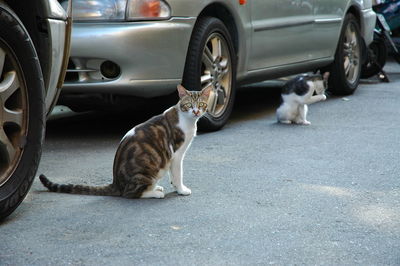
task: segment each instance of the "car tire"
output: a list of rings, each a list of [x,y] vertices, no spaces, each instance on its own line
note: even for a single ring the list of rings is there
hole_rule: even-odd
[[[22,23],[14,12],[4,3],[0,2],[0,130],[0,220],[11,214],[24,199],[32,183],[38,167],[44,136],[45,123],[44,84],[41,69],[34,45]]]
[[[368,60],[364,63],[362,67],[361,78],[369,78],[375,75],[377,75],[384,66],[386,62],[388,53],[385,41],[382,37],[376,37],[372,43],[369,46]],[[374,61],[375,59],[378,64],[377,66],[374,62]]]
[[[231,37],[229,32],[221,20],[213,17],[200,17],[194,27],[189,46],[183,77],[183,86],[190,90],[195,90],[199,91],[210,84],[213,86],[213,92],[210,97],[208,104],[208,112],[198,121],[199,130],[204,131],[216,131],[223,127],[227,122],[232,111],[235,97],[236,67],[236,56]]]
[[[349,95],[354,93],[358,86],[361,74],[362,50],[362,41],[359,26],[357,20],[353,15],[349,13],[345,17],[333,63],[331,66],[331,74],[329,80],[329,88],[332,93],[336,95]]]

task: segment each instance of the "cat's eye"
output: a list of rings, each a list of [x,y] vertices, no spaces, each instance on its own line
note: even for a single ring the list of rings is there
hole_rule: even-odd
[[[187,108],[192,108],[192,104],[190,103],[186,103],[184,106]]]
[[[202,102],[200,102],[198,106],[201,108],[206,106],[206,104]]]

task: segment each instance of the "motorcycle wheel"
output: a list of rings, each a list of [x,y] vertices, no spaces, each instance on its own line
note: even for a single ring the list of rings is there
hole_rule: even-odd
[[[368,57],[367,61],[364,63],[362,67],[361,78],[369,78],[378,74],[385,64],[387,59],[387,54],[388,54],[386,45],[384,39],[380,37],[374,39],[374,41],[370,44],[369,48]]]

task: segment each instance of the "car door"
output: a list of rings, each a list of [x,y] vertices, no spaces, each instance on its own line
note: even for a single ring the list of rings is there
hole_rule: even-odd
[[[315,42],[312,46],[316,58],[323,58],[330,57],[334,56],[338,42],[340,34],[341,27],[344,16],[345,11],[349,1],[347,0],[333,0],[329,1],[323,0],[314,0],[314,14],[315,20],[313,32],[314,32],[314,37]]]
[[[314,40],[312,39],[313,35],[312,31],[314,19],[313,14],[313,4],[314,0],[250,0],[253,32],[252,33],[252,42],[249,60],[249,70],[253,70],[305,61],[313,58],[312,57],[310,46]]]

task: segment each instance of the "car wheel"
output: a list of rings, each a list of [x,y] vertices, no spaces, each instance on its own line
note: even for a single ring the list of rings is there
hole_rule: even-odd
[[[0,3],[0,121],[0,219],[5,218],[20,204],[26,195],[33,181],[39,163],[44,134],[44,85],[38,58],[32,42],[22,24],[15,14],[4,4]]]
[[[344,20],[343,26],[335,56],[334,63],[332,64],[329,82],[330,91],[334,94],[339,95],[348,95],[354,93],[358,86],[361,72],[361,62],[362,46],[360,31],[358,23],[355,17],[351,14],[347,14]]]
[[[235,97],[236,63],[236,57],[230,35],[227,29],[221,20],[211,17],[202,17],[196,22],[190,42],[183,78],[183,85],[190,90],[200,90],[211,84],[213,87],[213,91],[209,99],[207,112],[200,120],[198,124],[201,131],[214,131],[223,127],[227,122],[232,111]]]
[[[373,42],[371,43],[369,47],[368,60],[364,63],[362,67],[361,78],[369,78],[375,75],[377,75],[384,66],[386,62],[387,56],[387,49],[384,38],[375,38]],[[376,59],[377,64],[373,63]]]

